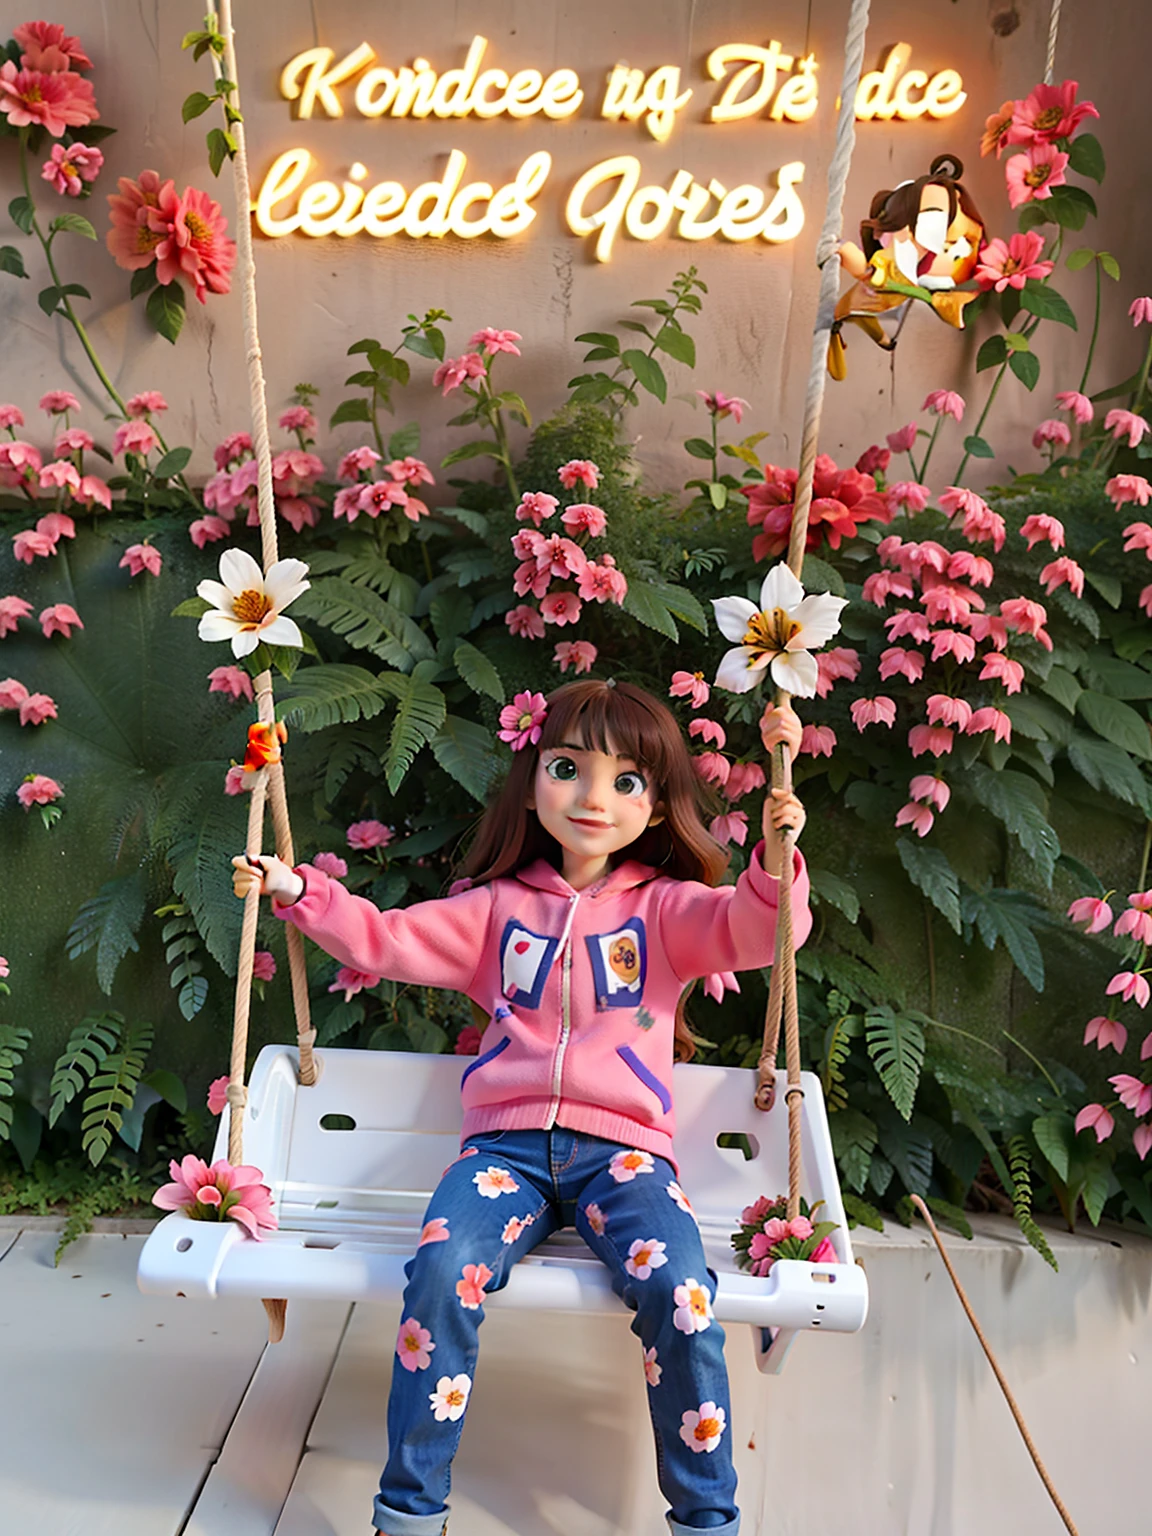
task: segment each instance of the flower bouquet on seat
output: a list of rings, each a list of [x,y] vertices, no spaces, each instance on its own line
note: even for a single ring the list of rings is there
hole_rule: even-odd
[[[152,1197],[154,1204],[166,1211],[184,1210],[192,1220],[219,1222],[231,1218],[240,1224],[251,1237],[258,1239],[263,1236],[263,1229],[276,1230],[278,1226],[270,1190],[262,1181],[263,1175],[259,1169],[248,1165],[232,1165],[224,1158],[210,1165],[190,1153],[179,1162],[171,1160],[170,1167],[172,1182],[161,1187]]]
[[[777,1259],[794,1259],[812,1262],[839,1262],[830,1237],[838,1225],[830,1221],[812,1221],[823,1201],[811,1207],[801,1198],[800,1215],[789,1221],[787,1217],[788,1198],[781,1194],[774,1201],[762,1196],[741,1211],[740,1230],[732,1234],[731,1240],[739,1268],[761,1277],[766,1276]]]

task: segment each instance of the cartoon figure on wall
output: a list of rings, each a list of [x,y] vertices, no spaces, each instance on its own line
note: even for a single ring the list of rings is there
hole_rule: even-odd
[[[956,155],[945,154],[934,158],[928,173],[873,196],[869,216],[861,222],[861,246],[846,241],[839,249],[841,264],[855,281],[837,304],[828,357],[829,373],[838,380],[846,376],[844,325],[854,323],[884,350],[894,350],[897,340],[886,331],[880,316],[893,315],[914,299],[926,303],[948,324],[963,330],[965,309],[978,293],[959,289],[973,275],[985,233],[983,219],[962,182],[963,164]]]

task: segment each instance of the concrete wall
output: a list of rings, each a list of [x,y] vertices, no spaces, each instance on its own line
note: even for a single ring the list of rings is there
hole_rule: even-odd
[[[448,344],[457,352],[482,324],[522,331],[525,358],[501,368],[504,380],[523,391],[538,418],[559,403],[580,359],[573,335],[614,323],[633,298],[658,295],[678,270],[695,261],[712,291],[696,333],[700,363],[694,376],[673,367],[672,391],[687,398],[666,413],[645,404],[630,418],[642,461],[667,485],[686,477],[679,439],[701,428],[689,392],[699,385],[745,396],[754,405],[745,427],[771,432],[763,451],[783,461],[796,454],[817,282],[813,256],[824,200],[848,0],[782,0],[770,7],[747,0],[588,0],[532,5],[523,0],[399,0],[385,8],[343,0],[236,0],[241,83],[254,181],[291,145],[305,144],[319,161],[316,174],[340,178],[354,160],[409,187],[440,174],[450,147],[465,151],[471,176],[502,184],[534,149],[548,149],[555,161],[532,228],[517,239],[258,239],[262,334],[271,406],[279,409],[301,377],[320,385],[324,419],[341,396],[348,344],[367,333],[394,338],[407,313],[439,304],[455,317]],[[970,100],[947,121],[861,125],[846,206],[845,231],[852,234],[875,189],[920,173],[934,154],[953,149],[970,165],[970,184],[993,232],[1011,227],[1000,169],[976,149],[986,114],[1042,77],[1049,11],[1046,0],[1015,0],[1020,25],[1006,38],[994,33],[990,17],[1013,7],[981,0],[875,0],[867,66],[899,39],[912,45],[912,67],[959,69]],[[181,34],[200,23],[196,1],[58,0],[51,15],[78,33],[97,65],[93,78],[103,121],[117,126],[98,193],[86,207],[103,235],[113,178],[151,167],[183,184],[211,185],[202,137],[212,118],[181,124],[180,103],[189,91],[209,87],[210,70],[179,51]],[[357,115],[295,123],[277,87],[281,67],[297,52],[322,43],[341,56],[366,39],[392,67],[423,53],[440,70],[459,66],[475,32],[491,39],[488,64],[577,69],[588,96],[578,117],[561,122],[367,120]],[[1064,4],[1056,76],[1073,75],[1103,111],[1099,134],[1111,164],[1100,224],[1084,238],[1117,254],[1124,278],[1109,294],[1096,387],[1132,372],[1138,347],[1124,313],[1130,299],[1150,287],[1148,206],[1140,198],[1141,75],[1152,39],[1152,11],[1143,0],[1112,0],[1105,29],[1098,6]],[[58,242],[66,277],[91,287],[91,335],[121,389],[161,388],[171,403],[169,440],[195,443],[194,470],[208,471],[211,445],[249,419],[238,293],[196,306],[178,348],[152,336],[127,298],[127,278],[103,253],[70,236]],[[681,165],[699,180],[762,185],[784,161],[804,160],[805,229],[789,244],[618,240],[611,264],[600,264],[562,218],[568,188],[592,163],[624,152],[641,158],[644,181],[664,185]],[[955,387],[981,401],[989,379],[970,374],[979,334],[961,338],[923,311],[910,317],[896,362],[861,340],[852,345],[850,381],[830,389],[822,441],[828,452],[845,459],[916,413],[928,388]],[[703,62],[718,43],[775,39],[791,53],[816,55],[820,108],[809,123],[705,121],[717,88],[706,79]],[[91,384],[79,347],[35,308],[41,262],[29,249],[33,282],[0,281],[0,399],[15,399],[31,417],[42,389]],[[676,63],[696,93],[663,145],[640,124],[605,122],[597,115],[606,73],[618,59],[646,69]],[[991,436],[1018,468],[1035,467],[1030,428],[1050,411],[1053,390],[1077,384],[1087,338],[1046,327],[1043,378],[1034,398],[1010,379]],[[419,361],[399,419],[421,419],[430,460],[459,439],[444,423],[451,414]],[[0,189],[5,201],[18,190],[13,142],[0,144]],[[1090,277],[1061,274],[1060,286],[1073,300],[1087,296]],[[959,455],[958,437],[937,463],[942,485]],[[234,205],[227,171],[217,187],[231,219]],[[359,430],[343,427],[331,446],[353,446]],[[92,394],[85,419],[91,425],[100,404]]]

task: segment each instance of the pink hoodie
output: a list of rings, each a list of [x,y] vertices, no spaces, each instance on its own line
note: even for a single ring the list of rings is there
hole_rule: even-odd
[[[491,1016],[478,1055],[462,1078],[463,1137],[496,1130],[550,1128],[554,1123],[672,1159],[674,1116],[670,1087],[676,1005],[688,982],[703,975],[770,965],[774,955],[778,882],[762,868],[762,843],[735,885],[714,887],[670,878],[634,860],[622,864],[598,883],[577,893],[546,860],[450,897],[383,912],[309,865],[299,866],[306,888],[297,903],[273,909],[345,965],[411,984],[438,987],[465,993]],[[796,944],[802,944],[811,929],[807,867],[795,853],[793,905]]]

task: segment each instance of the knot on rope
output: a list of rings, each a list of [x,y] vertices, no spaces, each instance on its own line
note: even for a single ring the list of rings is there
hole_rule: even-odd
[[[246,1107],[247,1099],[247,1088],[243,1083],[229,1083],[226,1092],[226,1101],[231,1110],[242,1110]]]
[[[773,1080],[759,1084],[754,1097],[755,1108],[763,1112],[768,1112],[773,1108],[775,1101],[775,1084]]]
[[[788,1088],[785,1093],[785,1098],[786,1102],[790,1102],[793,1097],[799,1097],[802,1101],[805,1096],[804,1090],[798,1085],[793,1085]]]
[[[301,1048],[313,1048],[316,1042],[317,1032],[314,1028],[297,1033],[297,1045]]]
[[[817,264],[821,269],[832,259],[838,256],[840,241],[837,235],[823,236],[818,243],[816,257]]]

